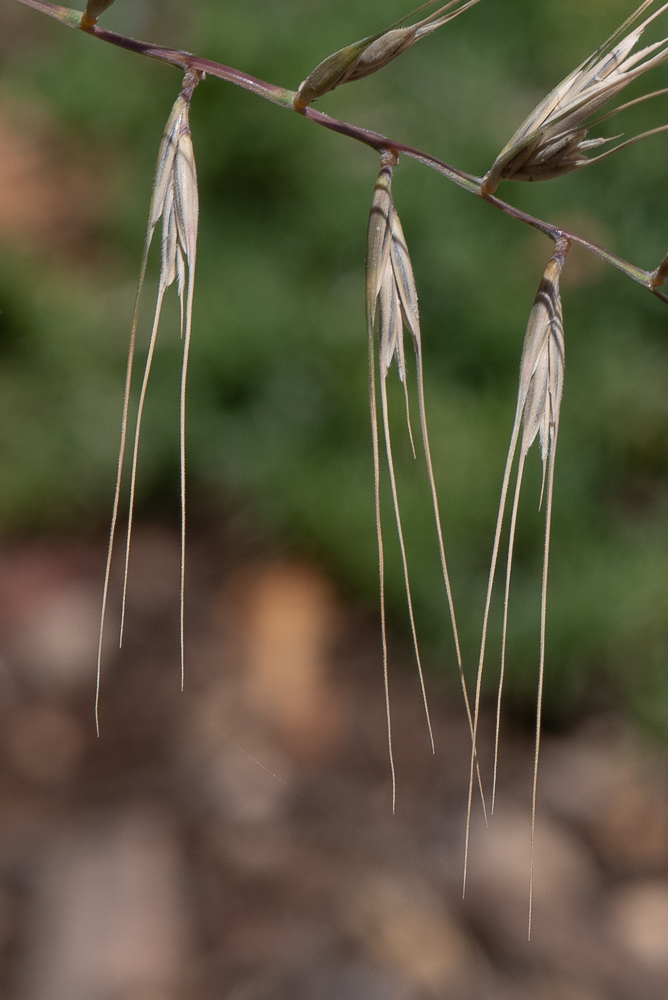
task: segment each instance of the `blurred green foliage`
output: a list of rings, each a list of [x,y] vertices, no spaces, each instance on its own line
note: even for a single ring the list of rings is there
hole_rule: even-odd
[[[363,264],[367,215],[379,163],[373,152],[212,78],[193,96],[192,123],[202,208],[188,408],[189,496],[210,512],[256,520],[265,532],[323,560],[348,590],[374,605],[378,588],[363,303]],[[5,531],[56,528],[97,529],[110,514],[125,353],[159,136],[181,83],[175,70],[97,42],[19,7],[2,44],[2,101],[39,104],[74,161],[80,156],[95,175],[99,200],[89,246],[77,258],[44,245],[19,251],[8,240],[0,246],[0,520]],[[626,706],[663,737],[668,729],[668,310],[618,273],[574,252],[564,272],[563,291],[567,365],[557,464],[549,597],[546,705],[553,722],[592,704]],[[475,666],[497,502],[515,404],[519,361],[525,324],[551,244],[415,162],[404,160],[395,171],[394,194],[414,264],[422,311],[428,416],[448,553],[466,663]],[[627,15],[630,4],[621,0],[486,0],[408,52],[379,75],[329,94],[321,109],[414,145],[481,175],[528,111]],[[406,12],[399,0],[380,5],[348,0],[225,0],[118,0],[103,18],[104,26],[207,56],[294,89],[320,59]],[[655,267],[668,249],[668,198],[665,177],[668,138],[657,137],[583,173],[537,186],[503,185],[498,193],[522,208],[576,229],[643,267]],[[456,671],[424,464],[411,458],[398,383],[393,377],[394,430],[400,492],[418,624],[434,674],[454,683]],[[539,588],[544,522],[539,512],[540,464],[536,448],[528,467],[520,513],[510,614],[508,701],[522,712],[534,704],[538,651]],[[139,507],[146,513],[178,503],[178,384],[180,357],[176,296],[171,294],[155,361],[140,452]],[[408,624],[387,481],[384,485],[389,605],[398,629]],[[666,120],[661,99],[628,113],[622,125],[631,134]],[[157,252],[151,259],[140,329],[145,349],[157,274]],[[665,67],[628,94],[667,85]],[[498,644],[491,641],[486,679],[491,690]],[[501,605],[496,601],[493,626],[497,640]]]

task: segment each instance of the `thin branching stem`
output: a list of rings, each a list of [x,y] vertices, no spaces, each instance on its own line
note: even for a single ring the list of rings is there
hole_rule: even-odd
[[[653,284],[654,271],[648,271],[629,263],[622,258],[573,232],[554,225],[522,211],[491,194],[482,194],[482,179],[453,167],[435,157],[377,133],[335,119],[311,107],[295,107],[296,92],[261,80],[234,68],[182,51],[145,42],[93,25],[81,23],[81,13],[43,0],[18,0],[18,2],[44,13],[71,27],[78,28],[102,41],[175,66],[184,71],[193,70],[214,76],[241,87],[281,107],[293,110],[317,124],[363,143],[380,152],[390,150],[397,155],[402,153],[427,165],[470,193],[484,198],[489,204],[515,219],[557,240],[565,239],[578,244],[620,270],[667,304],[668,296]]]

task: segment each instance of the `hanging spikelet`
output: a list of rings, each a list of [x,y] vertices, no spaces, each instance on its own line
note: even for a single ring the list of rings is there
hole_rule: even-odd
[[[345,47],[328,57],[313,70],[300,86],[294,103],[297,108],[303,108],[342,84],[364,78],[385,67],[420,39],[456,17],[480,0],[468,0],[464,4],[459,0],[452,0],[424,19],[409,27],[398,27],[403,23],[437,1],[430,0],[394,24],[389,28]]]
[[[380,469],[375,372],[374,327],[378,312],[379,342],[378,353],[382,422],[393,503],[401,553],[410,622],[432,750],[433,739],[416,631],[395,475],[389,424],[386,381],[392,362],[396,360],[399,377],[404,387],[409,435],[415,456],[411,427],[403,333],[405,325],[411,335],[416,361],[419,419],[437,531],[441,564],[455,643],[459,671],[471,733],[473,725],[463,670],[459,639],[447,566],[425,413],[422,350],[417,292],[413,271],[400,220],[393,203],[391,189],[392,169],[398,160],[395,155],[387,153],[382,157],[380,174],[376,183],[368,225],[366,265],[366,305],[369,354],[371,410],[374,458],[376,522],[379,557],[383,659],[389,749],[394,805],[396,792],[392,749],[384,591],[384,559],[380,512]]]
[[[587,152],[613,140],[601,138],[586,139],[591,127],[644,100],[666,93],[665,89],[653,92],[626,104],[596,120],[589,120],[599,109],[642,74],[668,60],[668,37],[632,53],[646,27],[668,8],[666,2],[633,31],[623,34],[655,1],[646,0],[614,34],[547,96],[525,120],[507,144],[483,179],[482,193],[492,194],[501,180],[532,181],[551,179],[592,164],[645,137],[668,129],[665,125],[634,137],[595,157],[587,157]]]
[[[185,515],[185,402],[187,369],[191,334],[199,207],[196,170],[189,123],[189,108],[193,91],[202,78],[202,73],[189,70],[184,79],[183,88],[173,107],[161,141],[154,179],[149,217],[132,328],[125,387],[120,450],[104,586],[98,651],[96,717],[98,704],[102,647],[113,546],[119,506],[122,469],[126,443],[130,392],[139,308],[149,251],[157,225],[161,223],[161,263],[156,306],[138,407],[132,459],[120,635],[122,644],[125,617],[129,559],[134,507],[138,453],[143,412],[165,291],[176,281],[181,309],[181,334],[184,342],[180,397],[181,552],[181,608],[180,613],[181,681],[183,686],[184,654]]]
[[[526,456],[535,439],[539,438],[543,472],[540,503],[546,490],[545,535],[541,592],[540,648],[532,811],[529,922],[530,934],[533,891],[533,857],[538,759],[539,752],[545,653],[545,625],[554,468],[564,376],[564,335],[559,280],[569,243],[560,239],[544,274],[530,314],[523,346],[516,412],[504,474],[486,597],[474,706],[474,752],[477,735],[480,698],[491,599],[511,472],[518,443],[520,447],[516,483],[511,516],[504,598],[501,663],[497,705],[492,806],[494,812],[497,775],[501,699],[505,667],[509,593],[518,505]],[[472,751],[469,791],[464,872],[464,889],[466,885],[474,758]]]

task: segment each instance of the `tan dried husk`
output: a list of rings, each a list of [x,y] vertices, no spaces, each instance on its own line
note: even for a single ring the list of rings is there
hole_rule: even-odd
[[[533,306],[526,332],[521,364],[519,397],[523,410],[523,431],[520,454],[526,455],[534,440],[539,434],[542,461],[545,466],[551,438],[556,435],[563,389],[564,350],[563,329],[559,283],[562,260],[555,257],[548,264]]]
[[[459,0],[452,0],[416,24],[406,27],[399,27],[403,22],[432,4],[436,0],[431,0],[403,18],[387,29],[342,48],[321,62],[300,85],[295,102],[296,107],[303,108],[342,84],[364,78],[383,68],[409,48],[418,40],[456,17],[480,0],[468,0],[464,4]],[[440,16],[458,3],[462,5],[450,13]]]
[[[586,152],[614,140],[601,138],[587,139],[588,130],[595,124],[638,102],[632,102],[595,121],[588,121],[600,108],[640,75],[668,60],[668,37],[651,44],[635,54],[631,54],[646,27],[668,8],[668,2],[664,4],[635,29],[624,35],[627,30],[656,0],[646,0],[617,31],[547,96],[519,127],[483,179],[482,193],[492,194],[501,180],[534,181],[551,179],[592,164],[633,142],[668,128],[664,126],[639,135],[595,157],[588,157]],[[658,91],[638,99],[644,100],[666,91]]]

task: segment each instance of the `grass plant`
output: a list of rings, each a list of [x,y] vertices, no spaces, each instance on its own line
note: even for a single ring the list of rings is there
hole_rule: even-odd
[[[547,587],[556,453],[564,375],[564,333],[559,283],[571,246],[576,245],[615,268],[666,304],[668,298],[660,289],[668,277],[668,257],[652,269],[644,269],[566,227],[549,223],[499,198],[495,192],[504,181],[548,181],[595,164],[639,140],[668,129],[663,123],[590,157],[586,154],[614,140],[589,136],[589,129],[668,91],[665,87],[637,97],[596,118],[602,108],[633,81],[668,61],[668,38],[634,51],[646,29],[668,10],[668,5],[645,0],[618,29],[535,107],[481,178],[461,170],[428,153],[374,131],[350,124],[311,106],[316,101],[343,84],[373,75],[417,43],[479,2],[453,0],[417,21],[413,20],[436,3],[426,3],[390,27],[344,47],[316,65],[295,92],[214,61],[107,30],[97,22],[114,0],[91,0],[83,13],[42,0],[17,1],[101,41],[177,67],[184,79],[160,145],[132,328],[124,395],[120,449],[103,594],[98,660],[96,720],[98,716],[103,638],[114,541],[119,517],[139,308],[151,241],[160,222],[162,246],[156,308],[139,398],[132,453],[121,625],[122,642],[142,418],[165,290],[176,281],[180,300],[183,353],[180,399],[181,545],[181,683],[184,667],[185,512],[186,508],[185,407],[198,233],[198,189],[188,112],[194,91],[210,76],[224,80],[326,129],[371,148],[380,157],[380,173],[373,192],[366,250],[366,314],[384,677],[393,808],[396,795],[391,723],[385,595],[385,563],[381,511],[380,419],[411,631],[432,751],[434,746],[416,624],[392,443],[387,381],[394,361],[403,387],[410,444],[415,456],[410,410],[409,375],[402,331],[407,328],[413,346],[420,431],[436,531],[441,572],[471,736],[471,756],[464,869],[465,890],[473,787],[476,777],[487,817],[477,750],[480,704],[492,597],[512,472],[518,448],[515,488],[511,510],[505,580],[491,806],[493,814],[496,796],[502,692],[505,675],[511,575],[521,487],[527,454],[538,437],[543,468],[540,502],[546,509],[540,603],[540,633],[533,784],[529,908],[529,935],[531,928],[534,838],[542,705],[546,660]],[[513,220],[549,237],[555,243],[529,317],[521,360],[518,399],[503,479],[484,608],[482,635],[473,703],[469,700],[431,452],[425,407],[423,351],[415,276],[392,194],[392,180],[402,155],[415,160]]]

